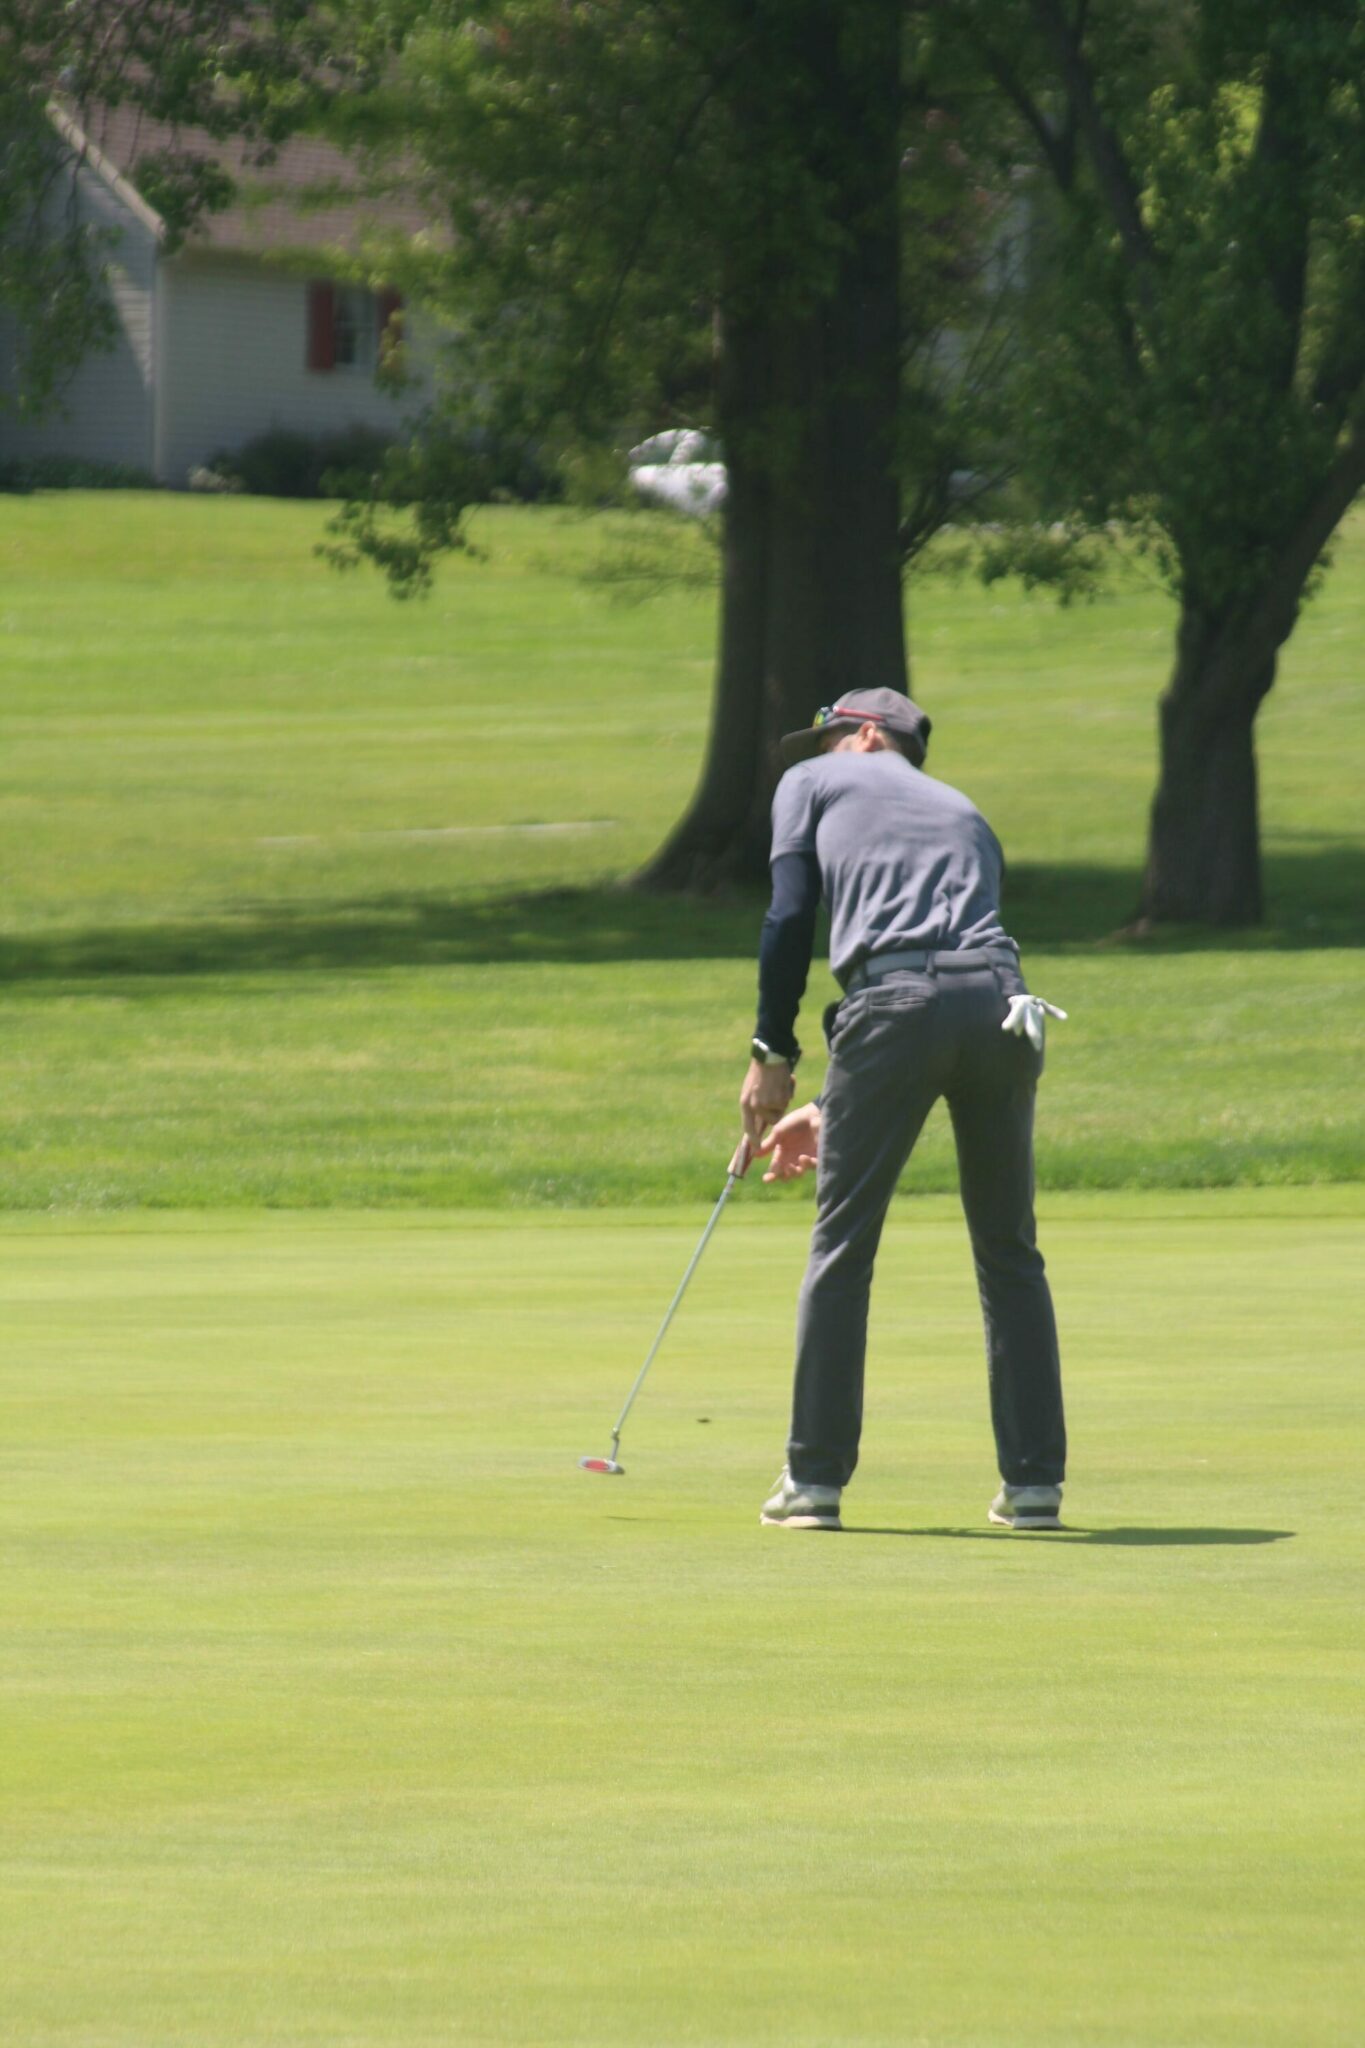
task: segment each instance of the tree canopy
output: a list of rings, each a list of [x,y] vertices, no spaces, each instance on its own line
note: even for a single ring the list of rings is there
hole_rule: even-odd
[[[1161,766],[1141,909],[1148,918],[1256,919],[1261,907],[1253,720],[1332,530],[1364,480],[1365,266],[1365,18],[1353,0],[1268,10],[1245,0],[1191,0],[1182,8],[1005,0],[901,7],[729,0],[619,7],[506,0],[472,10],[413,5],[400,26],[396,80],[352,119],[352,135],[400,159],[452,230],[449,248],[427,263],[426,287],[460,324],[465,379],[489,430],[588,443],[672,418],[721,426],[731,473],[726,622],[764,589],[770,627],[722,644],[716,720],[763,748],[778,704],[796,706],[818,677],[771,621],[774,590],[812,632],[842,635],[845,687],[868,666],[884,681],[904,674],[894,635],[829,606],[818,621],[799,584],[849,578],[837,534],[813,522],[784,573],[751,517],[759,500],[832,497],[851,526],[828,437],[849,434],[863,502],[890,480],[898,545],[948,515],[964,447],[991,482],[1020,470],[1024,524],[994,558],[1038,575],[1065,558],[1037,537],[1053,519],[1075,532],[1122,530],[1150,553],[1181,605],[1175,674],[1161,704]],[[1000,347],[986,352],[994,406],[953,420],[953,381],[906,377],[917,346],[955,320],[964,334],[991,334],[975,260],[1028,169],[1029,289],[1012,289]],[[716,740],[700,799],[656,875],[695,882],[758,865],[767,762],[721,791]],[[468,484],[446,444],[434,467],[415,457],[394,471],[390,496],[422,501],[418,528],[403,541],[372,506],[353,510],[350,538],[404,578],[455,537]],[[852,519],[864,557],[887,554],[885,515],[879,533]],[[886,586],[857,600],[886,619]]]
[[[1014,380],[1019,455],[1044,511],[1102,528],[1115,520],[1147,550],[1181,605],[1176,664],[1161,706],[1161,778],[1154,804],[1142,909],[1147,918],[1250,922],[1262,914],[1253,723],[1325,546],[1365,479],[1365,15],[1354,0],[1307,0],[1291,9],[1212,0],[1178,9],[1093,6],[1069,14],[1056,0],[964,7],[956,18],[1018,122],[1013,147],[1028,148],[1037,169],[1037,290]]]
[[[368,160],[373,178],[422,196],[437,229],[375,260],[452,329],[449,361],[434,405],[383,473],[374,497],[341,516],[334,557],[377,560],[400,591],[419,587],[506,449],[526,448],[591,488],[639,435],[674,423],[716,430],[727,462],[715,721],[697,798],[649,873],[661,885],[705,885],[762,871],[775,734],[845,688],[908,681],[901,599],[903,565],[942,522],[1015,474],[1014,528],[988,550],[987,568],[1052,574],[1067,557],[1044,536],[1121,533],[1147,551],[1180,604],[1175,663],[1160,708],[1160,764],[1140,910],[1148,920],[1252,921],[1262,912],[1254,721],[1330,536],[1365,479],[1365,15],[1357,0],[1181,0],[505,0],[265,0],[245,9],[196,0],[0,1],[0,114],[9,142],[0,172],[0,287],[29,332],[25,402],[48,403],[78,352],[100,338],[99,254],[72,213],[57,236],[35,232],[63,159],[42,112],[50,95],[124,97],[214,135],[244,131],[265,151],[293,126],[317,121]],[[146,165],[161,208],[181,226],[220,197],[206,156]],[[1003,252],[1024,239],[1024,269]]]
[[[362,102],[336,102],[331,131],[369,156],[374,175],[420,194],[446,232],[440,244],[394,250],[384,258],[458,330],[450,382],[442,397],[433,461],[395,471],[395,484],[434,487],[442,474],[463,486],[451,440],[526,436],[577,471],[605,475],[599,452],[666,425],[717,426],[719,318],[781,320],[835,293],[851,234],[834,197],[859,152],[849,147],[848,107],[832,100],[839,55],[878,33],[887,126],[904,152],[898,197],[908,232],[890,267],[901,278],[899,342],[913,422],[893,451],[910,485],[902,551],[911,555],[934,524],[933,509],[969,437],[965,393],[981,402],[996,333],[983,337],[969,375],[949,382],[926,362],[948,325],[971,319],[993,226],[982,211],[985,158],[972,162],[913,71],[902,77],[898,8],[855,4],[842,34],[828,5],[657,4],[624,8],[525,0],[521,4],[370,10],[365,19],[396,39],[390,79]],[[775,464],[801,436],[802,421],[776,390],[768,392],[761,437]],[[420,579],[426,559],[420,549],[387,565]]]
[[[378,502],[351,507],[342,521],[341,553],[378,559],[403,589],[422,579],[434,548],[459,543],[461,508],[476,485],[479,449],[520,434],[590,478],[601,451],[673,422],[716,429],[727,461],[717,693],[712,743],[696,802],[649,873],[657,883],[707,884],[764,871],[776,735],[844,687],[906,682],[900,571],[945,516],[969,469],[978,489],[994,480],[998,446],[987,417],[1001,335],[971,310],[984,293],[1008,195],[983,190],[985,157],[963,145],[973,108],[944,117],[924,66],[934,42],[896,0],[664,0],[629,6],[488,0],[475,9],[414,6],[398,28],[390,87],[338,115],[344,136],[425,200],[448,231],[440,246],[408,252],[410,290],[443,310],[458,333],[440,415],[390,467]],[[938,343],[953,325],[974,335],[951,378]],[[414,505],[412,525],[390,513]]]

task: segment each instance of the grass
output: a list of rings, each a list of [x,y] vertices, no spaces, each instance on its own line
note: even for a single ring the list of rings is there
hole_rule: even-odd
[[[1361,856],[1354,773],[1365,526],[1355,524],[1261,719],[1272,919],[1235,941],[1112,944],[1134,893],[1170,607],[1127,572],[1099,606],[1071,614],[928,574],[910,593],[917,691],[936,716],[935,769],[979,799],[1011,853],[1010,915],[1036,985],[1073,1012],[1051,1043],[1039,1145],[1043,1232],[1062,1319],[1074,1457],[1065,1536],[1021,1541],[983,1525],[993,1481],[977,1310],[956,1208],[932,1195],[894,1211],[874,1297],[868,1441],[840,1542],[758,1531],[755,1507],[780,1457],[806,1189],[740,1188],[629,1426],[623,1481],[587,1480],[573,1457],[599,1450],[718,1187],[751,1012],[757,901],[651,902],[619,886],[687,798],[705,734],[714,604],[693,586],[614,608],[593,575],[658,526],[507,511],[486,516],[487,564],[452,564],[429,607],[394,608],[372,581],[339,582],[312,560],[316,507],[41,493],[0,504],[0,862],[6,875],[0,1099],[0,2011],[22,2048],[1032,2048],[1342,2048],[1360,2037],[1359,1356]],[[952,1185],[941,1122],[915,1157],[915,1189]]]
[[[1361,1850],[1357,1190],[1053,1198],[1044,1230],[1063,1320],[1075,1465],[1065,1537],[1021,1540],[985,1528],[992,1473],[977,1315],[960,1221],[944,1202],[901,1208],[888,1233],[874,1311],[868,1434],[841,1541],[758,1531],[755,1508],[779,1456],[801,1231],[746,1186],[717,1236],[626,1433],[624,1481],[586,1479],[573,1456],[598,1449],[697,1232],[696,1213],[9,1219],[4,1226],[0,1624],[9,1674],[0,1708],[0,1964],[8,2037],[28,2048],[286,2048],[286,2044],[874,2048],[1345,2048],[1359,2039]]]
[[[341,1207],[410,1203],[591,1205],[714,1195],[736,1128],[734,1104],[751,1015],[753,967],[740,961],[662,961],[316,973],[37,985],[12,998],[3,1177],[10,1206],[67,1209],[222,1206]],[[1359,1100],[1346,1079],[1359,1057],[1360,962],[1336,953],[1265,953],[1250,974],[1239,955],[1043,958],[1031,963],[1034,983],[1072,1012],[1050,1039],[1037,1148],[1045,1187],[1277,1184],[1351,1179],[1360,1172]],[[909,1185],[920,1191],[956,1185],[949,1129],[940,1108],[911,1167]],[[812,1192],[804,1182],[776,1199],[803,1204]]]
[[[253,501],[41,493],[0,503],[0,626],[8,656],[0,715],[0,861],[8,880],[0,949],[8,1055],[0,1082],[0,1205],[7,1209],[448,1204],[599,1204],[704,1197],[728,1148],[752,1004],[758,901],[648,902],[618,886],[686,801],[704,740],[715,616],[711,595],[681,586],[634,610],[612,604],[591,577],[658,522],[507,510],[482,516],[488,561],[451,564],[429,606],[395,607],[375,580],[340,580],[312,559],[320,508]],[[1035,985],[1073,1013],[1053,1047],[1038,1150],[1042,1184],[1054,1188],[1322,1182],[1359,1174],[1362,855],[1352,746],[1365,713],[1353,666],[1365,623],[1365,524],[1357,522],[1292,645],[1261,723],[1272,918],[1265,931],[1211,947],[1107,945],[1133,901],[1152,766],[1153,701],[1169,654],[1170,605],[1128,571],[1098,605],[1072,612],[928,573],[910,591],[915,688],[936,716],[934,769],[974,793],[1000,831],[1012,863],[1007,911]],[[912,1187],[948,1188],[954,1173],[941,1121],[915,1160]],[[818,1009],[833,991],[823,967],[812,980],[804,1032],[818,1079]]]

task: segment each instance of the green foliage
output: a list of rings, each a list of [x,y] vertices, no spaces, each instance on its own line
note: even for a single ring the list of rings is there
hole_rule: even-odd
[[[1095,599],[1111,565],[1110,534],[1099,535],[1081,522],[1056,522],[1046,528],[1022,518],[1009,522],[972,528],[952,527],[934,554],[934,567],[946,571],[971,572],[987,587],[1012,578],[1026,591],[1049,590],[1064,608],[1079,599]]]
[[[156,211],[167,229],[164,246],[168,254],[178,249],[193,226],[204,217],[229,208],[238,191],[234,179],[218,163],[178,148],[140,154],[137,165],[137,182],[140,193]]]
[[[1080,73],[1058,75],[1059,10],[1040,0],[1016,12],[1013,51],[996,45],[1003,11],[978,13],[974,28],[1002,79],[1032,73],[1037,96],[1024,100],[1035,127],[1015,134],[1011,148],[1031,148],[1052,189],[1033,185],[1040,290],[1028,303],[1027,345],[1014,366],[1020,459],[1047,514],[1102,526],[1116,518],[1144,532],[1156,568],[1185,603],[1216,618],[1262,592],[1296,533],[1313,533],[1330,474],[1358,443],[1365,417],[1365,233],[1361,232],[1365,182],[1365,15],[1338,0],[1292,9],[1247,9],[1237,0],[1205,0],[1178,18],[1093,8],[1072,48]],[[1060,84],[1071,131],[1050,112]],[[1087,146],[1087,120],[1100,130],[1108,152]]]
[[[379,175],[394,164],[448,232],[425,248],[405,247],[395,270],[410,291],[445,311],[456,330],[450,397],[384,476],[372,503],[352,505],[337,523],[333,560],[343,566],[367,557],[384,569],[400,595],[428,587],[435,554],[460,541],[462,512],[495,488],[490,448],[527,447],[578,496],[608,447],[625,445],[646,427],[709,417],[711,321],[718,288],[721,182],[716,177],[716,34],[725,7],[707,4],[688,22],[683,8],[563,9],[540,0],[512,5],[378,12],[369,18],[395,45],[389,81],[363,103],[337,102],[332,125],[339,138],[368,151]]]
[[[40,87],[20,71],[0,62],[0,300],[18,327],[13,375],[0,384],[0,408],[35,416],[51,406],[66,381],[87,353],[112,345],[113,314],[100,288],[101,268],[110,244],[81,219],[71,200],[66,175],[68,160],[42,108]],[[0,27],[0,60],[10,56]]]
[[[715,7],[699,9],[689,34],[678,10],[563,8],[539,0],[507,6],[419,10],[401,26],[390,84],[362,103],[338,102],[333,125],[340,136],[386,158],[401,152],[409,189],[419,192],[450,235],[424,259],[426,293],[457,319],[464,381],[485,382],[501,429],[563,421],[588,434],[610,433],[622,403],[667,375],[681,396],[708,325],[697,299],[714,297],[715,234],[699,250],[688,240],[715,189],[707,137]]]
[[[388,267],[456,329],[444,434],[533,443],[573,496],[599,502],[621,487],[624,450],[647,433],[676,423],[715,431],[718,423],[717,352],[728,326],[786,310],[794,321],[831,286],[855,224],[834,217],[832,165],[847,158],[847,136],[813,87],[811,53],[828,36],[859,38],[868,10],[850,7],[836,25],[820,5],[677,4],[563,8],[556,0],[488,0],[476,8],[365,9],[368,32],[393,42],[392,74],[378,91],[333,105],[332,132],[368,155],[373,175],[421,194],[444,234],[395,251]],[[994,167],[977,134],[990,124],[969,92],[949,114],[936,101],[937,43],[917,26],[905,34],[902,346],[906,387],[899,431],[888,431],[906,484],[903,554],[914,555],[961,500],[982,501],[1010,470],[992,394],[1010,322],[982,319],[982,307],[1008,299],[998,258],[1009,185],[987,192]],[[745,452],[791,489],[806,413],[773,380],[747,397],[754,418]],[[409,588],[422,555],[411,524],[395,557],[392,522],[359,511],[349,521],[363,555],[377,539]],[[442,482],[435,448],[422,484],[449,505],[465,487],[459,469]],[[943,342],[953,325],[982,335],[968,362]],[[435,535],[454,530],[443,513]]]
[[[211,472],[251,494],[288,498],[343,498],[366,489],[371,478],[382,466],[392,438],[380,430],[357,424],[330,433],[311,434],[280,427],[267,430],[234,451],[220,450],[208,459]]]
[[[53,100],[84,121],[92,105],[130,103],[161,120],[206,129],[212,139],[243,135],[261,162],[284,137],[316,117],[333,91],[363,85],[363,66],[335,44],[337,14],[308,0],[258,0],[249,8],[224,7],[221,0],[139,0],[137,5],[111,7],[106,0],[0,0],[0,299],[20,329],[14,379],[0,389],[0,405],[37,415],[60,403],[63,387],[88,353],[110,346],[114,330],[103,279],[112,244],[83,223],[73,199],[77,147],[53,126],[48,110]],[[147,153],[134,174],[149,202],[164,212],[173,248],[203,215],[231,202],[232,182],[206,155],[177,149]]]
[[[132,465],[87,461],[70,457],[45,456],[0,461],[0,492],[25,494],[37,491],[91,491],[114,490],[148,491],[156,487],[149,472]]]
[[[315,552],[335,568],[349,570],[368,560],[382,570],[394,595],[403,598],[424,595],[430,591],[434,561],[446,553],[473,553],[465,519],[470,508],[489,499],[494,487],[494,464],[490,454],[473,446],[467,437],[438,428],[392,448],[366,496],[353,496],[327,524],[332,540],[319,544]]]

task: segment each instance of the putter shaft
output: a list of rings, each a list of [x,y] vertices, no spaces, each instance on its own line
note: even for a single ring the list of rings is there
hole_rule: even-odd
[[[730,1162],[726,1182],[679,1284],[652,1345],[629,1392],[612,1432],[612,1462],[618,1462],[620,1437],[626,1420],[637,1394],[645,1379],[671,1322],[735,1184],[746,1173],[751,1157],[750,1146],[746,1138],[741,1140]]]

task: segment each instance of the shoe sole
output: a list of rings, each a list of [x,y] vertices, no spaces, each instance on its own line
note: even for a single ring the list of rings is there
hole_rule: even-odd
[[[797,1529],[806,1529],[842,1531],[842,1522],[838,1516],[803,1515],[771,1516],[766,1513],[760,1513],[760,1525]]]
[[[1012,1518],[998,1513],[991,1508],[988,1512],[989,1523],[1021,1533],[1062,1530],[1060,1515]]]

